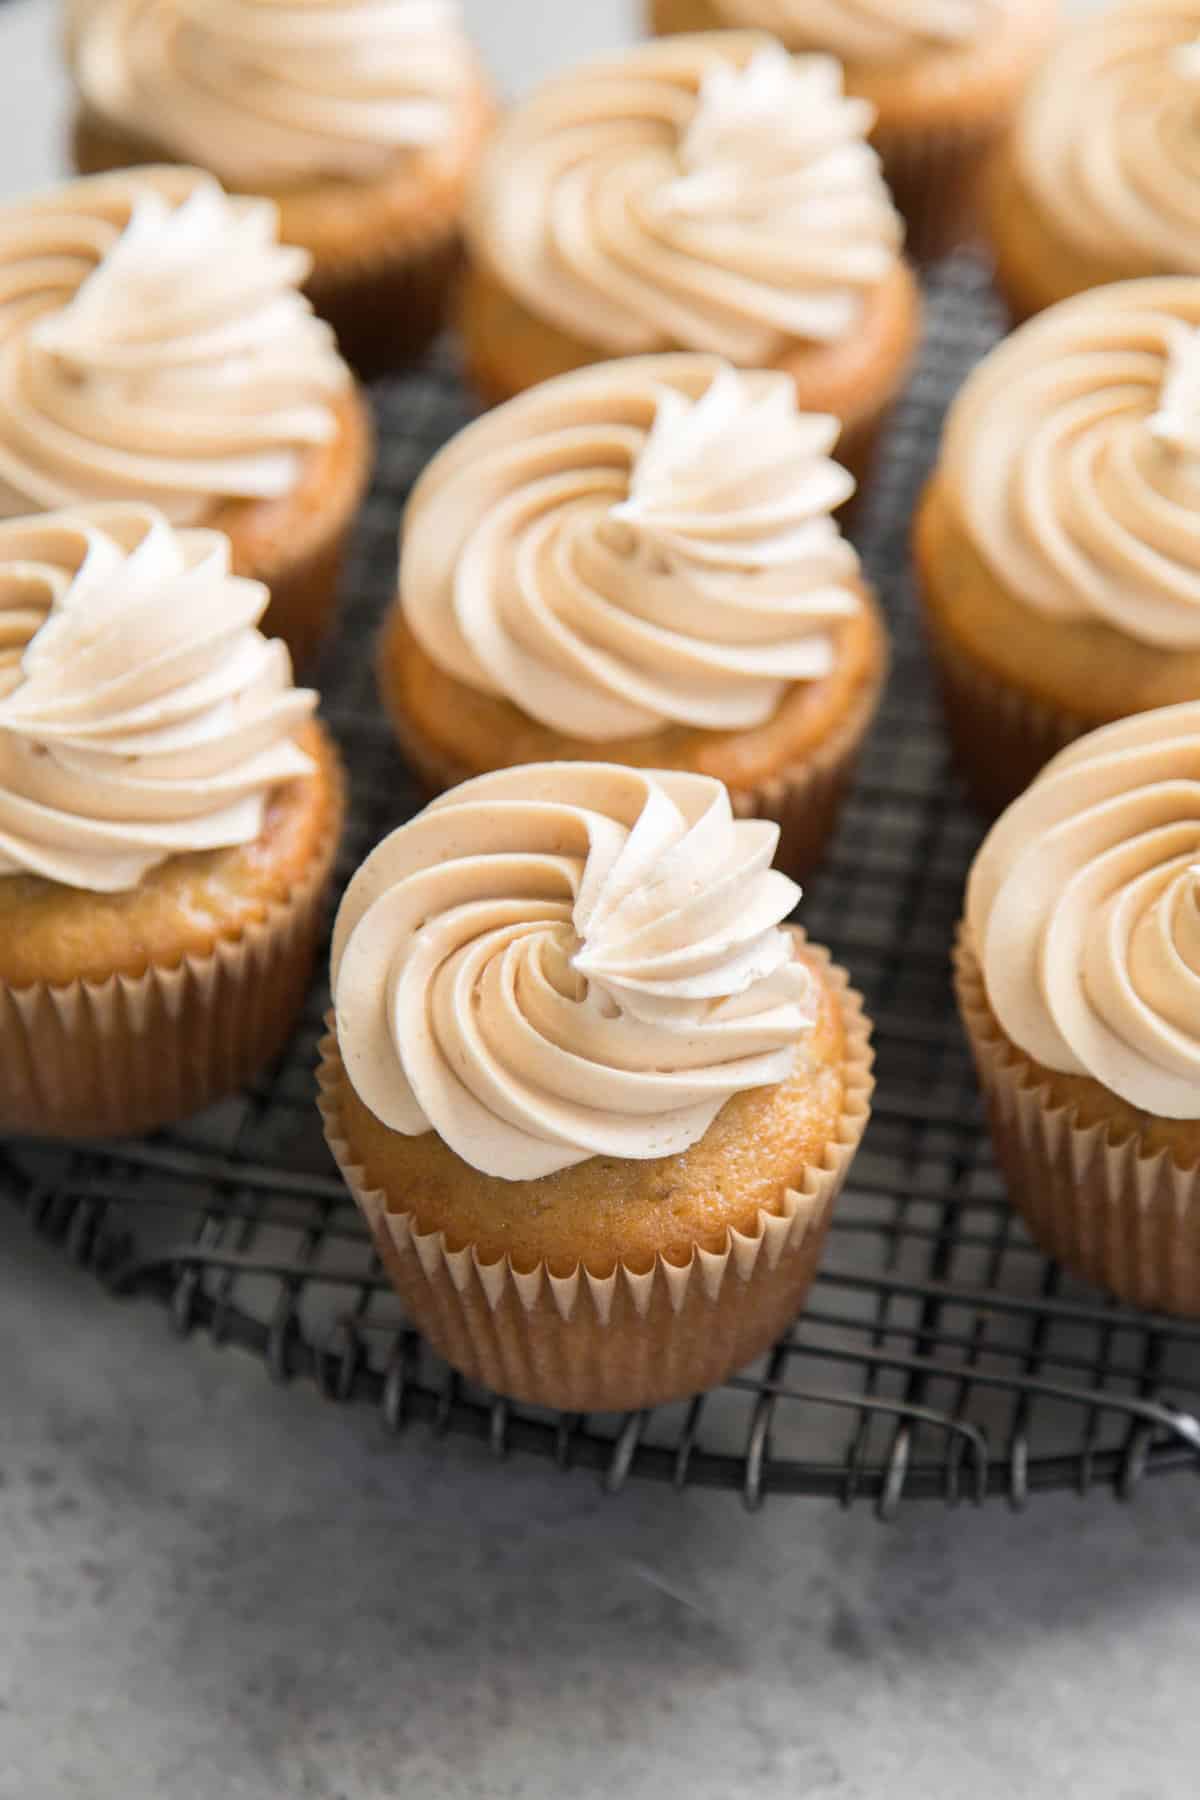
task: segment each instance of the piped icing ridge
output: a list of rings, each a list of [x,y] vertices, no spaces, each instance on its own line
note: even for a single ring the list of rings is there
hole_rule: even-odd
[[[173,854],[250,844],[261,834],[269,795],[278,785],[311,773],[312,762],[293,740],[317,704],[314,692],[294,688],[287,647],[256,630],[269,598],[265,586],[231,575],[228,539],[213,530],[176,531],[152,508],[127,503],[0,522],[0,875],[29,874],[96,892],[123,892]]]
[[[479,71],[456,0],[95,0],[73,26],[73,62],[79,87],[87,103],[104,118],[240,187],[334,177],[369,179],[386,174],[407,152],[439,150],[454,134],[463,98],[479,84]]]
[[[485,154],[466,221],[471,248],[536,315],[616,356],[674,347],[716,353],[742,365],[769,365],[789,341],[832,341],[848,335],[860,320],[867,298],[893,270],[904,232],[865,137],[874,117],[867,103],[844,96],[840,66],[830,57],[791,58],[772,40],[751,32],[672,37],[589,65],[545,85],[502,124]]]
[[[1129,0],[1077,26],[1047,59],[1028,90],[1015,128],[1014,149],[1022,180],[1061,236],[1085,253],[1148,275],[1164,270],[1200,273],[1200,53],[1200,4],[1195,0]]]
[[[298,287],[310,268],[306,253],[277,243],[277,209],[268,201],[229,198],[211,177],[186,169],[139,169],[80,180],[0,210],[0,517],[109,499],[139,500],[158,506],[176,523],[195,523],[225,498],[278,498],[295,487],[306,457],[336,434],[335,405],[350,381],[329,327],[315,317]]]
[[[340,1054],[358,1098],[391,1130],[414,1137],[432,1131],[471,1166],[507,1180],[535,1179],[599,1155],[645,1160],[679,1153],[698,1141],[731,1095],[788,1078],[798,1044],[816,1019],[816,985],[780,926],[800,894],[794,883],[770,867],[779,829],[763,821],[734,821],[726,789],[710,777],[573,763],[533,765],[483,776],[450,792],[383,841],[352,880],[334,927],[332,974]]]
[[[831,459],[839,428],[832,418],[798,413],[791,378],[778,373],[741,373],[714,358],[680,354],[611,363],[550,381],[468,427],[430,466],[414,491],[405,520],[399,587],[406,620],[427,654],[444,670],[479,691],[504,697],[551,729],[600,743],[677,724],[716,730],[752,729],[772,716],[789,684],[828,676],[835,663],[838,633],[863,604],[858,560],[830,513],[853,492],[853,479]]]
[[[1023,1053],[1051,1071],[1092,1077],[1132,1106],[1158,1118],[1200,1120],[1200,702],[1132,716],[1092,734],[1063,750],[993,828],[972,870],[967,897],[967,930],[983,972],[989,1004],[1008,1037]]]
[[[883,63],[902,60],[932,47],[954,47],[971,43],[995,24],[1000,12],[1000,0],[717,0],[718,9],[731,26],[770,30],[786,44],[827,51],[846,62]]]
[[[989,567],[1017,598],[1052,618],[1103,622],[1137,639],[1168,649],[1200,648],[1200,278],[1165,277],[1096,289],[1061,303],[1022,327],[988,356],[960,391],[948,418],[938,474]]]

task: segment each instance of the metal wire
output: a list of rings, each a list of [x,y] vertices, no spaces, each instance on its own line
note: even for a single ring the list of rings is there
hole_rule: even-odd
[[[145,1143],[0,1146],[0,1186],[66,1254],[96,1271],[115,1294],[156,1298],[180,1336],[199,1330],[260,1356],[275,1380],[311,1379],[331,1402],[368,1401],[394,1433],[415,1422],[480,1438],[498,1458],[520,1450],[598,1472],[610,1492],[636,1478],[737,1489],[750,1509],[783,1492],[870,1501],[888,1518],[906,1498],[939,1497],[951,1505],[1001,1494],[1018,1507],[1046,1488],[1104,1486],[1127,1498],[1147,1475],[1200,1466],[1200,1325],[1136,1315],[1073,1282],[1032,1248],[1007,1201],[991,1161],[949,984],[949,947],[979,830],[958,795],[932,705],[908,576],[908,525],[949,398],[1001,326],[983,268],[961,257],[933,277],[925,351],[855,533],[889,614],[896,646],[893,680],[834,849],[802,904],[803,923],[851,969],[876,1023],[879,1085],[872,1124],[836,1218],[820,1279],[806,1313],[763,1363],[692,1404],[613,1419],[545,1415],[472,1389],[440,1364],[406,1323],[322,1144],[313,1102],[315,1049],[328,996],[319,980],[288,1052],[246,1095]],[[381,462],[351,558],[340,631],[316,676],[352,774],[353,814],[340,868],[345,878],[379,837],[410,814],[418,801],[376,706],[371,665],[374,635],[392,590],[400,506],[417,472],[471,412],[446,349],[418,372],[375,393]]]

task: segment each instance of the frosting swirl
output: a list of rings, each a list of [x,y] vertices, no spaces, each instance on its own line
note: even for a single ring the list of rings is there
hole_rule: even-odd
[[[823,57],[793,59],[760,35],[716,34],[668,38],[549,82],[502,125],[485,155],[466,223],[473,250],[534,313],[617,356],[672,347],[714,352],[742,365],[769,365],[789,339],[836,341],[855,329],[869,293],[894,269],[903,231],[865,137],[874,117],[868,103],[843,96],[840,65]]]
[[[335,924],[332,972],[339,1044],[348,1076],[363,1103],[390,1129],[413,1137],[432,1130],[472,1167],[508,1180],[533,1179],[602,1155],[644,1160],[675,1154],[698,1141],[731,1095],[786,1079],[797,1044],[817,1016],[813,981],[779,926],[799,896],[794,883],[770,867],[779,829],[763,821],[734,822],[725,787],[711,778],[598,764],[542,764],[486,775],[453,790],[382,842],[351,882]]]
[[[967,896],[967,928],[982,967],[990,1006],[1008,1037],[1030,1057],[1052,1071],[1092,1077],[1129,1104],[1163,1119],[1200,1119],[1200,702],[1139,714],[1093,733],[1064,750],[993,828],[974,866]]]
[[[0,523],[0,875],[24,873],[100,893],[132,889],[147,871],[176,853],[248,844],[261,834],[268,796],[276,785],[311,772],[311,762],[292,740],[316,704],[315,693],[294,688],[286,646],[263,638],[256,628],[269,600],[264,585],[230,575],[229,540],[213,530],[174,531],[161,515],[145,506],[114,504]],[[26,639],[18,665],[13,650],[22,632]]]
[[[1012,593],[1041,613],[1067,620],[1099,620],[1151,645],[1185,650],[1200,644],[1200,279],[1168,277],[1092,290],[1054,307],[1014,333],[977,368],[954,403],[947,422],[939,473],[986,562]]]
[[[306,253],[277,243],[277,213],[270,201],[229,199],[211,177],[180,169],[142,169],[78,181],[0,211],[0,517],[103,499],[143,499],[179,523],[194,523],[223,498],[281,497],[296,484],[305,456],[337,432],[333,404],[350,379],[328,329],[297,290],[310,265]]]
[[[194,161],[238,186],[326,177],[369,179],[385,173],[406,152],[435,150],[452,138],[463,97],[480,79],[456,0],[94,0],[85,17],[74,22],[74,65],[80,91],[97,113],[186,161]]]
[[[931,47],[955,47],[975,41],[997,18],[997,0],[717,0],[717,9],[731,25],[769,30],[792,48],[825,50],[845,62],[897,62]]]
[[[838,628],[862,607],[857,558],[830,515],[853,491],[853,479],[829,459],[840,428],[833,418],[798,413],[792,380],[784,373],[741,374],[712,358],[680,354],[602,365],[549,382],[468,427],[431,465],[415,490],[406,516],[400,580],[405,619],[437,665],[478,691],[502,695],[549,728],[598,743],[678,724],[717,730],[751,729],[772,717],[789,683],[823,678],[834,666]]]
[[[1023,182],[1064,239],[1109,266],[1131,275],[1170,272],[1200,273],[1200,68],[1194,46],[1200,38],[1200,4],[1195,0],[1129,0],[1072,31],[1043,65],[1025,98],[1015,131],[1015,157]],[[1063,94],[1073,95],[1072,105],[1063,105]]]

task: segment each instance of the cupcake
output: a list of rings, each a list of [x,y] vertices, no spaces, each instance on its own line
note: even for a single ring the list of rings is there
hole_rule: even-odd
[[[303,253],[276,243],[276,211],[269,202],[228,199],[212,178],[188,169],[143,169],[73,183],[0,209],[0,518],[108,500],[146,501],[176,524],[212,526],[230,537],[235,572],[267,583],[272,595],[267,629],[285,639],[299,664],[313,651],[332,614],[343,546],[366,486],[370,462],[369,416],[329,332],[297,290],[308,264]]]
[[[434,460],[412,493],[405,520],[399,592],[382,636],[378,665],[382,696],[404,749],[431,791],[517,763],[603,759],[710,776],[729,787],[737,816],[771,819],[781,827],[780,860],[791,873],[806,873],[824,849],[880,695],[887,662],[886,628],[854,554],[831,515],[854,485],[831,457],[838,421],[797,411],[793,384],[782,371],[742,373],[717,358],[680,353],[612,362],[553,380],[473,423]]]
[[[316,695],[293,687],[287,648],[256,630],[268,602],[263,586],[232,575],[229,541],[211,529],[176,530],[151,507],[114,503],[0,523],[0,1132],[59,1136],[130,1135],[165,1125],[237,1089],[280,1049],[305,994],[341,822],[341,778],[335,750],[312,716]]]
[[[917,288],[900,254],[902,228],[864,138],[870,109],[842,95],[839,67],[829,58],[792,59],[763,35],[732,33],[673,39],[593,62],[546,85],[503,123],[484,155],[465,216],[469,264],[461,317],[469,369],[484,399],[494,403],[577,367],[627,355],[678,349],[719,355],[743,368],[779,367],[793,377],[802,409],[833,414],[846,424],[841,457],[861,480],[880,426],[909,369],[920,321]]]
[[[872,140],[881,155],[885,177],[907,223],[910,252],[921,261],[940,256],[977,234],[987,161],[1008,127],[1024,85],[1038,67],[1056,29],[1058,0],[649,0],[650,18],[658,32],[691,32],[720,27],[760,28],[774,33],[790,51],[832,54],[844,63],[846,91],[874,108]]]
[[[1052,755],[1070,740],[1121,716],[1200,697],[1200,279],[1179,277],[1115,285],[1066,301],[1018,330],[977,367],[950,411],[938,464],[917,515],[915,549],[926,624],[958,763],[978,804],[993,814],[1014,798]]]
[[[994,827],[972,870],[957,958],[959,1001],[990,1112],[997,1154],[1014,1202],[1042,1247],[1087,1279],[1142,1307],[1200,1316],[1200,702],[1138,715],[1100,730],[1063,751]]]
[[[827,956],[781,925],[799,894],[770,864],[777,830],[765,822],[735,822],[723,787],[710,777],[596,764],[545,764],[485,776],[447,795],[383,842],[354,877],[337,918],[333,947],[334,1014],[319,1076],[326,1135],[412,1321],[460,1372],[518,1400],[576,1411],[635,1409],[702,1391],[763,1352],[796,1316],[813,1276],[834,1202],[867,1121],[871,1086],[869,1032],[858,998]]]
[[[997,158],[989,196],[989,231],[996,258],[998,282],[1014,316],[1019,320],[1086,289],[1123,280],[1166,274],[1200,275],[1200,161],[1195,148],[1197,111],[1200,106],[1200,0],[1130,0],[1078,24],[1045,62],[1024,99],[1010,134]]]
[[[394,367],[423,348],[442,322],[461,260],[460,223],[464,191],[493,114],[489,90],[454,0],[317,0],[316,4],[280,5],[277,0],[91,0],[71,22],[66,47],[79,96],[73,138],[76,167],[86,175],[142,163],[179,161],[213,172],[231,192],[269,197],[278,205],[282,240],[307,252],[312,264],[306,290],[318,312],[334,326],[344,355],[365,375]]]

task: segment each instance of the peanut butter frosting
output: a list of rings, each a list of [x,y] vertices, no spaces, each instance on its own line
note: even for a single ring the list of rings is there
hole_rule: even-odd
[[[853,491],[853,479],[830,459],[840,428],[833,418],[798,413],[791,378],[781,373],[740,373],[715,358],[680,353],[604,364],[548,382],[471,425],[432,463],[412,494],[404,526],[400,589],[405,616],[417,640],[440,667],[478,691],[505,696],[527,715],[569,736],[603,742],[679,724],[717,730],[752,729],[772,716],[789,684],[828,676],[835,662],[838,629],[863,606],[857,558],[830,515]]]
[[[1051,1071],[1091,1077],[1132,1106],[1161,1119],[1200,1120],[1200,702],[1137,715],[1093,733],[1062,752],[992,828],[973,869],[967,895],[967,931],[982,968],[989,1004],[1006,1034],[1025,1054]]]
[[[1015,597],[1041,613],[1067,620],[1101,621],[1147,644],[1178,649],[1200,648],[1200,278],[1168,277],[1098,288],[1061,303],[1019,329],[984,360],[961,391],[948,419],[938,476],[987,564]]]
[[[712,33],[669,38],[589,65],[547,84],[503,123],[485,154],[468,211],[467,232],[472,251],[536,315],[614,356],[674,348],[713,352],[744,366],[771,364],[790,341],[838,341],[856,328],[868,297],[896,265],[903,230],[865,137],[875,117],[868,103],[844,96],[840,66],[828,57],[791,58],[772,40],[754,33]]]
[[[1078,26],[1046,61],[1028,91],[1015,130],[1015,153],[1022,180],[1061,236],[1084,253],[1147,275],[1170,272],[1200,273],[1200,56],[1200,0],[1130,0]]]
[[[815,983],[780,926],[800,891],[771,865],[779,828],[764,821],[734,821],[726,788],[710,777],[573,763],[533,765],[484,776],[453,790],[382,842],[354,877],[336,919],[332,967],[339,1047],[350,1080],[363,1103],[391,1130],[414,1137],[432,1131],[472,1167],[507,1180],[535,1179],[600,1155],[641,1160],[676,1154],[698,1141],[731,1095],[788,1078],[799,1042],[817,1018]]]
[[[73,22],[73,64],[84,100],[102,117],[186,161],[196,162],[236,186],[276,185],[325,177],[367,180],[381,176],[411,151],[436,151],[453,137],[464,97],[479,83],[478,67],[455,0],[93,0],[86,16]]]
[[[825,50],[846,62],[878,63],[899,62],[932,48],[955,47],[973,42],[994,26],[1001,13],[1003,0],[716,0],[716,9],[731,25],[769,30],[792,48]]]
[[[212,178],[192,170],[161,168],[88,178],[0,209],[0,517],[112,498],[138,500],[158,506],[176,523],[196,523],[225,498],[278,498],[294,488],[307,455],[337,433],[334,404],[350,380],[329,330],[297,289],[310,268],[307,253],[277,243],[277,211],[271,202],[228,198]]]
[[[174,854],[248,844],[261,834],[268,797],[275,786],[310,773],[312,764],[293,739],[316,705],[315,693],[294,688],[288,651],[256,630],[270,597],[262,584],[231,576],[228,539],[210,529],[176,531],[151,507],[114,503],[0,523],[0,875],[28,874],[101,893],[131,889],[152,868]]]

